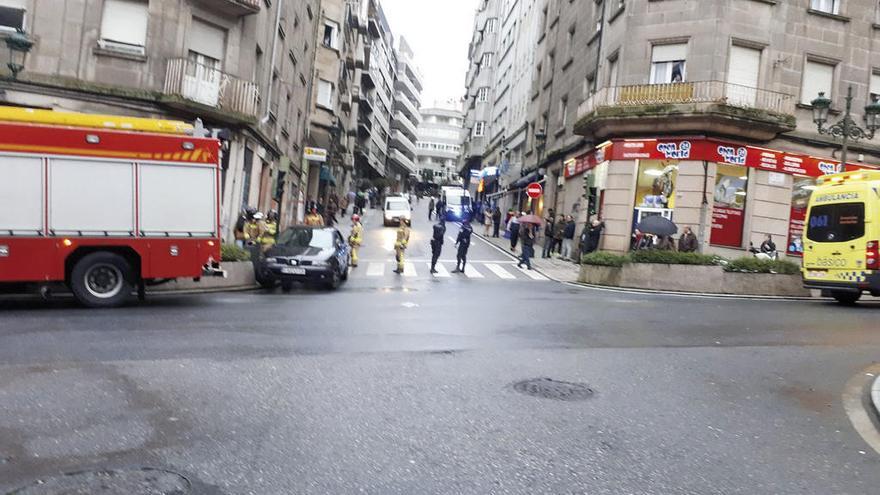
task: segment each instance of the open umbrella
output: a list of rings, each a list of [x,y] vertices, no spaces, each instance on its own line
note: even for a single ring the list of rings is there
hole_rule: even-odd
[[[658,215],[654,215],[643,219],[638,225],[637,228],[642,232],[662,236],[670,236],[676,233],[678,229],[675,223],[665,217]]]
[[[531,214],[529,215],[525,215],[519,218],[519,223],[525,223],[539,225],[543,225],[543,220],[536,215]]]

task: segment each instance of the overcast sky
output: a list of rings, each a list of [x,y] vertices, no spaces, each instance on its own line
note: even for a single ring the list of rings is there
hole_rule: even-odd
[[[395,38],[403,36],[415,52],[415,61],[423,76],[422,106],[432,106],[435,101],[441,102],[451,98],[458,100],[464,94],[465,74],[467,67],[467,51],[472,31],[472,26],[477,0],[380,0]]]

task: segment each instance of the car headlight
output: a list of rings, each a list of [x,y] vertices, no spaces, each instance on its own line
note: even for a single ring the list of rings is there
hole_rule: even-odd
[[[312,264],[312,266],[322,267],[324,266],[328,266],[330,262],[326,261],[313,261]]]
[[[265,263],[270,264],[275,264],[277,263],[277,259],[272,257],[269,257],[265,259]]]

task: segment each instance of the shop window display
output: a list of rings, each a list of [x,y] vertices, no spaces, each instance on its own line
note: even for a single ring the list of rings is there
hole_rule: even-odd
[[[790,256],[803,256],[803,244],[802,239],[808,204],[813,190],[816,188],[816,178],[796,176],[793,183],[787,247],[786,253]]]
[[[748,172],[747,167],[724,164],[717,164],[714,193],[714,203],[712,215],[712,229],[710,243],[715,245],[738,248],[742,247],[744,218],[744,213],[747,196]]]

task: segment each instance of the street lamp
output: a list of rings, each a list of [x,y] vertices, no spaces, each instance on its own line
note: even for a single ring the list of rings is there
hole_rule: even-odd
[[[10,53],[7,66],[12,74],[12,79],[17,79],[18,74],[24,69],[24,63],[26,55],[33,45],[33,42],[29,39],[25,33],[20,30],[7,37],[5,41]]]
[[[849,86],[846,98],[845,112],[842,119],[829,127],[825,127],[831,104],[831,100],[825,96],[824,92],[820,92],[817,98],[811,102],[813,109],[813,121],[817,126],[819,134],[827,134],[842,141],[841,162],[844,168],[847,160],[849,141],[858,141],[864,139],[870,140],[874,138],[875,131],[880,128],[880,105],[876,98],[872,98],[872,102],[864,108],[864,119],[866,129],[859,127],[851,117],[851,111],[853,96],[853,88]]]

